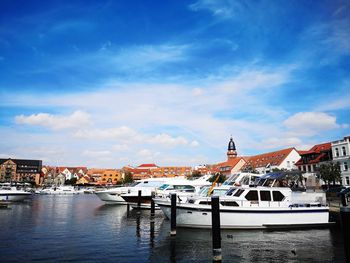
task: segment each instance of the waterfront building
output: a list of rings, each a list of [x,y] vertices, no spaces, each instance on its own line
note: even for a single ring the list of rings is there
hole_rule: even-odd
[[[241,169],[252,169],[256,171],[261,174],[271,172],[275,169],[282,170],[292,170],[297,168],[295,164],[300,158],[299,152],[294,148],[289,148],[280,150],[272,152],[265,153],[253,156],[245,157],[246,163]]]
[[[313,146],[312,148],[307,151],[299,151],[300,155],[300,159],[296,162],[296,165],[300,171],[304,172],[303,173],[311,175],[316,173],[318,171],[318,167],[323,163],[332,161],[332,155],[331,144],[332,143],[328,142],[326,143],[318,144]]]
[[[89,170],[88,168],[87,175],[90,177],[91,181],[97,183],[102,181],[102,176],[105,170],[106,169],[96,168],[90,168]]]
[[[82,185],[91,184],[91,180],[89,176],[87,175],[83,176],[82,176],[77,180],[76,184],[78,185]]]
[[[135,168],[130,167],[130,166],[122,168],[124,172],[129,171],[132,175],[134,180],[145,179],[149,178],[170,177],[184,176],[186,177],[190,176],[192,172],[192,168],[188,166],[168,166],[160,167],[155,164],[151,163],[153,164],[142,164],[138,166]]]
[[[336,141],[331,142],[331,148],[333,159],[334,161],[339,163],[340,164],[342,180],[342,185],[349,186],[350,186],[350,169],[349,171],[350,163],[350,136],[346,136],[348,137],[344,137],[344,139]]]
[[[40,175],[42,167],[42,160],[14,159],[9,158],[7,159],[0,159],[0,182],[28,182],[33,183],[40,184]]]
[[[102,174],[101,179],[102,180],[97,183],[100,184],[117,184],[117,183],[122,181],[122,174],[121,170],[115,169],[105,169]]]

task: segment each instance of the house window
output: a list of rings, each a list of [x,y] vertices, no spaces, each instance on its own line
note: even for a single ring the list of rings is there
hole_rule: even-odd
[[[339,157],[339,150],[340,149],[336,148],[335,147],[336,157]]]
[[[308,171],[311,172],[312,171],[311,166],[312,165],[308,165]]]
[[[347,162],[344,162],[344,171],[347,171],[348,169],[348,167]]]
[[[290,168],[290,161],[287,161],[287,167]]]
[[[346,149],[344,145],[342,148],[342,152],[343,156],[346,156]]]
[[[344,178],[346,179],[346,185],[349,185],[350,183],[350,178],[348,177]]]

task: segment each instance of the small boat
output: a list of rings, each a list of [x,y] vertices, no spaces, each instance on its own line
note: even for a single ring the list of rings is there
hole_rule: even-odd
[[[270,175],[265,176],[264,183],[267,178],[274,183],[269,186],[236,186],[227,191],[225,195],[219,197],[220,207],[220,218],[221,228],[226,229],[259,229],[277,227],[285,228],[294,227],[305,227],[327,225],[329,218],[329,208],[326,203],[325,193],[319,192],[294,191],[289,187],[272,186],[280,179],[278,174]],[[211,228],[211,197],[196,196],[188,199],[186,203],[177,202],[176,207],[176,218],[177,226],[181,227],[202,228]],[[155,198],[154,201],[169,219],[171,215],[171,204],[169,200]]]
[[[13,186],[2,186],[0,189],[0,201],[4,201],[17,202],[22,201],[31,196],[31,193],[23,190],[20,190]]]
[[[54,187],[46,188],[45,188],[39,191],[39,194],[44,195],[71,195],[83,193],[82,191],[76,189],[72,186],[52,186]]]
[[[150,204],[153,196],[161,198],[169,199],[171,193],[177,193],[178,201],[185,202],[189,197],[198,195],[198,194],[202,187],[211,185],[211,183],[202,177],[194,180],[190,180],[182,178],[167,178],[167,181],[158,187],[153,189],[148,188],[144,189],[141,189],[141,194],[140,205],[144,208],[150,208]],[[128,203],[133,205],[133,208],[139,202],[138,191],[131,191],[120,195]]]
[[[116,187],[108,189],[100,190],[95,191],[95,194],[99,197],[101,201],[103,201],[107,204],[115,204],[124,205],[128,203],[122,197],[122,195],[129,194],[132,196],[138,196],[138,191],[141,190],[143,196],[149,195],[150,196],[153,191],[158,187],[166,182],[170,178],[150,178],[148,179],[144,179],[136,181],[129,186],[123,187]],[[149,197],[149,202],[151,200]]]

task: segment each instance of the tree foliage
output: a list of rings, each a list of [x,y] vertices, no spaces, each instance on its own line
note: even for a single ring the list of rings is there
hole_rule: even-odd
[[[131,182],[135,181],[133,179],[132,173],[130,171],[126,171],[128,172],[125,172],[123,180],[123,184],[133,183]]]
[[[65,185],[75,185],[77,181],[77,178],[75,177],[70,178],[72,179],[66,180],[65,181]]]
[[[191,175],[190,177],[194,178],[198,178],[202,176],[201,172],[196,170],[194,170]]]
[[[248,173],[252,173],[256,174],[260,173],[251,165],[246,165],[242,170],[242,172]]]
[[[218,176],[220,176],[217,182],[218,183],[222,183],[226,180],[226,176],[223,175],[219,173],[215,173],[217,174],[211,176],[208,181],[212,183],[215,181]]]
[[[329,163],[320,165],[319,169],[319,173],[320,177],[323,181],[325,181],[329,186],[331,182],[332,182],[334,186],[336,182],[341,182],[341,173],[340,164],[338,163],[331,162]]]

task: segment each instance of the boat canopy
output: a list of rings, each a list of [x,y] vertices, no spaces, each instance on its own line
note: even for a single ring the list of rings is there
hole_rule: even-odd
[[[260,179],[263,180],[267,179],[278,180],[285,179],[293,177],[297,177],[301,176],[301,172],[297,171],[281,171],[279,172],[274,172],[268,173],[266,174],[261,176]]]

